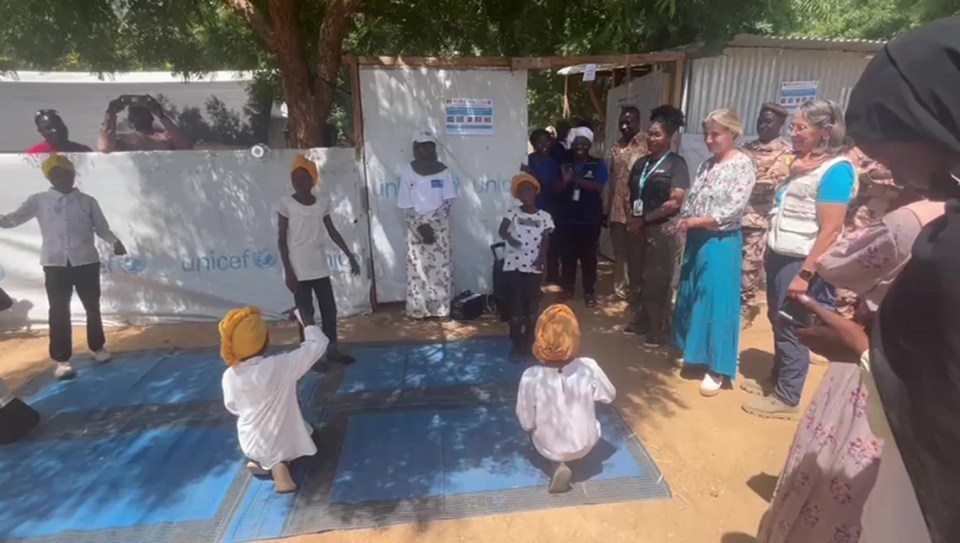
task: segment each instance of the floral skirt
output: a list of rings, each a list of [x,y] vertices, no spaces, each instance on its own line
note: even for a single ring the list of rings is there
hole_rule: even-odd
[[[761,522],[758,543],[805,543],[810,542],[855,543],[860,540],[863,507],[877,479],[883,442],[872,433],[866,414],[867,393],[858,364],[833,362],[830,366],[799,425],[770,507]]]
[[[453,296],[453,279],[449,217],[449,206],[443,206],[434,211],[423,215],[411,214],[407,217],[408,235],[406,313],[410,318],[448,317]],[[430,226],[435,234],[435,243],[425,244],[417,230],[423,224]]]

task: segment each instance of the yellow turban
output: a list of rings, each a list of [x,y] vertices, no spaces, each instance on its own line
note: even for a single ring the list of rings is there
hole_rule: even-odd
[[[579,349],[581,335],[578,321],[573,311],[567,306],[563,304],[556,304],[547,308],[539,317],[536,327],[533,351],[535,357],[543,363],[560,362],[565,362],[575,358]]]
[[[520,186],[525,183],[529,183],[535,187],[538,193],[540,192],[541,188],[540,184],[535,177],[528,173],[521,173],[514,176],[511,183],[511,193],[514,198],[516,198]]]
[[[319,175],[316,163],[299,153],[295,158],[292,166],[291,173],[299,169],[305,169],[310,176],[314,186],[318,183]]]
[[[244,308],[231,310],[218,325],[221,337],[221,355],[228,366],[232,366],[259,353],[266,344],[268,333],[267,327],[261,318],[260,310],[255,307],[249,306]]]
[[[72,162],[65,156],[55,154],[51,154],[47,159],[43,161],[41,168],[45,177],[49,179],[50,173],[54,168],[60,168],[71,172],[75,172],[75,168]]]

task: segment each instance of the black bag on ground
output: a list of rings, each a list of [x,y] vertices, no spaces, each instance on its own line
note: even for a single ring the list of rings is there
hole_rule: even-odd
[[[0,444],[10,444],[20,439],[36,426],[40,420],[40,414],[21,400],[12,395],[2,380],[0,380]]]
[[[476,294],[471,291],[464,291],[453,300],[451,306],[451,316],[454,320],[461,321],[470,321],[475,320],[481,317],[484,311],[485,301],[485,297],[480,294]]]
[[[4,311],[11,308],[14,303],[11,297],[0,287],[0,311]]]
[[[504,269],[504,261],[503,252],[505,248],[505,243],[501,242],[491,245],[491,249],[494,261],[492,274],[493,280],[493,307],[490,313],[496,313],[503,322],[509,320],[508,307],[508,289]]]

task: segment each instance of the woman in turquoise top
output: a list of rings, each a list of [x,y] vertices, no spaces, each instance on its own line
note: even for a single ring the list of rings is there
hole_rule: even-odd
[[[786,299],[806,294],[827,306],[832,306],[835,299],[834,288],[815,275],[816,262],[835,242],[842,230],[848,204],[853,194],[855,176],[853,164],[843,155],[846,133],[842,110],[835,102],[817,99],[806,102],[796,111],[791,128],[791,137],[796,159],[792,162],[790,173],[776,197],[768,241],[768,250],[765,262],[768,314],[774,330],[774,362],[769,379],[757,381],[748,379],[741,383],[741,389],[763,397],[743,405],[744,411],[761,417],[792,418],[796,416],[810,361],[809,351],[798,339],[795,332],[797,324],[779,314]]]

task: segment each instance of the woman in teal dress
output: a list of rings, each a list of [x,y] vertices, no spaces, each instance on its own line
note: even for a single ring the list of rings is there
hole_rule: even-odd
[[[736,141],[742,132],[742,124],[734,111],[719,109],[710,113],[703,122],[706,146],[713,156],[702,164],[684,202],[677,227],[679,234],[686,236],[671,343],[683,353],[682,359],[685,364],[707,366],[707,371],[699,389],[703,396],[713,396],[719,393],[726,379],[733,380],[736,375],[739,341],[741,255],[742,247],[741,220],[755,181],[753,161],[737,147]]]

